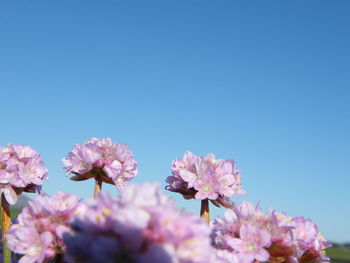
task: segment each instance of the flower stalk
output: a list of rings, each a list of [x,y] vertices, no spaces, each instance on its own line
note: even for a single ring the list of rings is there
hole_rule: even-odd
[[[209,200],[207,199],[201,201],[201,210],[200,215],[205,221],[209,226],[210,223],[210,219],[209,204]]]
[[[101,176],[97,175],[95,178],[94,196],[95,200],[96,198],[101,191],[102,187],[102,180]]]
[[[2,220],[1,225],[2,233],[3,253],[3,262],[6,263],[10,263],[11,261],[11,251],[7,248],[6,241],[6,234],[10,228],[11,224],[11,217],[10,213],[9,204],[6,199],[4,195],[1,195],[1,212]]]

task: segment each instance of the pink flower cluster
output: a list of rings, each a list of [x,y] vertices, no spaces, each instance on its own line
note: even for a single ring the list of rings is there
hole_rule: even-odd
[[[3,193],[9,204],[14,205],[17,201],[17,195],[23,192],[31,192],[40,191],[42,185],[45,179],[47,179],[47,170],[44,166],[39,154],[29,146],[8,144],[4,147],[0,147],[0,197]]]
[[[76,218],[72,225],[73,232],[65,234],[64,241],[67,246],[67,262],[78,262],[101,263],[114,262],[137,263],[204,263],[213,262],[209,259],[215,255],[210,243],[210,228],[198,217],[175,209],[174,203],[159,191],[158,185],[149,183],[141,186],[131,185],[126,188],[119,197],[113,197],[105,193],[101,193],[96,200],[92,201],[87,205],[86,212]]]
[[[133,155],[126,144],[113,144],[110,138],[97,139],[96,137],[91,139],[82,144],[76,144],[73,148],[72,152],[69,152],[67,157],[62,160],[65,166],[67,174],[76,174],[70,179],[78,181],[93,178],[100,176],[103,182],[117,185],[116,186],[119,190],[123,188],[126,181],[129,181],[137,175],[137,162],[133,159]]]
[[[24,208],[18,217],[18,223],[11,226],[9,231],[6,236],[9,249],[18,254],[25,254],[20,258],[19,263],[45,262],[64,252],[66,248],[62,240],[62,235],[69,230],[69,223],[74,214],[79,213],[84,207],[80,203],[80,199],[77,197],[68,193],[58,192],[54,195],[50,196],[43,194],[39,195],[34,201],[30,201],[28,207]]]
[[[189,199],[193,198],[200,200],[209,199],[215,205],[217,206],[232,207],[229,197],[243,195],[246,193],[241,187],[240,171],[236,169],[234,160],[215,159],[215,154],[209,154],[206,156],[202,157],[195,155],[190,152],[186,152],[183,157],[183,159],[177,159],[173,161],[172,168],[172,176],[169,176],[166,181],[169,185],[165,188],[170,191],[181,193],[185,199]]]
[[[174,160],[172,166],[172,176],[168,176],[166,189],[182,194],[185,199],[210,200],[214,205],[226,207],[225,217],[216,219],[210,228],[201,218],[176,209],[174,202],[161,192],[157,184],[132,185],[125,187],[125,183],[137,175],[137,165],[127,145],[113,144],[109,138],[99,139],[94,138],[82,144],[77,144],[63,161],[67,174],[74,174],[72,179],[78,181],[91,178],[115,185],[120,190],[125,188],[119,196],[114,197],[102,192],[84,206],[78,197],[67,193],[59,192],[52,196],[41,194],[24,209],[18,217],[18,223],[13,225],[6,234],[8,248],[14,252],[23,255],[18,263],[66,262],[71,263],[107,263],[111,262],[138,263],[252,263],[260,262],[279,263],[328,263],[329,259],[324,252],[329,245],[319,232],[316,225],[310,220],[300,217],[293,218],[283,213],[272,210],[267,214],[247,201],[234,206],[229,197],[244,195],[245,191],[241,189],[240,173],[233,160],[216,159],[213,153],[202,157],[186,152],[183,158]],[[24,191],[33,192],[39,189],[48,175],[38,153],[29,147],[9,144],[5,147],[0,147],[0,192],[10,204],[15,204],[18,194]]]
[[[304,217],[297,217],[292,219],[292,227],[293,225],[292,233],[294,238],[295,244],[295,259],[302,263],[313,262],[329,262],[329,258],[325,255],[325,248],[330,247],[330,243],[325,240],[325,239],[318,230],[317,225],[309,219],[305,219]],[[291,218],[288,219],[291,220]]]
[[[300,217],[292,218],[280,212],[272,211],[268,214],[263,213],[258,207],[254,207],[250,202],[243,202],[232,209],[228,209],[225,213],[225,218],[220,218],[216,219],[213,225],[213,234],[212,234],[214,246],[219,250],[222,258],[231,258],[228,262],[247,263],[251,263],[255,261],[262,262],[287,262],[285,263],[329,262],[329,258],[325,255],[324,251],[329,245],[317,230],[317,227],[311,220]]]

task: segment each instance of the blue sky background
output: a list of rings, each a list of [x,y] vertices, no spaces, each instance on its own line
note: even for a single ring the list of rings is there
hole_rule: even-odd
[[[239,200],[259,201],[264,209],[272,207],[294,216],[302,215],[313,219],[327,238],[336,241],[350,241],[350,190],[350,138],[350,90],[350,0],[296,0],[274,1],[194,0],[92,1],[86,0],[26,1],[0,1],[0,103],[1,109],[0,144],[12,143],[30,145],[39,151],[49,170],[49,180],[43,189],[50,194],[60,189],[85,197],[92,195],[93,182],[73,183],[60,171],[63,166],[60,160],[71,150],[72,146],[92,137],[111,137],[116,143],[128,143],[139,164],[139,175],[133,182],[158,181],[164,187],[172,160],[183,155],[187,149],[201,156],[213,151],[217,157],[236,160],[242,172],[243,187],[249,194]],[[179,195],[171,194],[178,202],[179,206],[198,213],[200,202],[183,200]],[[213,209],[214,216],[223,214],[223,209]],[[106,189],[114,191],[112,185]]]

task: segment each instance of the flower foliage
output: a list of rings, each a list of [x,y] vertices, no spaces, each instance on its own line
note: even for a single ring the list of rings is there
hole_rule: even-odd
[[[255,261],[277,263],[285,262],[287,263],[328,262],[329,258],[325,255],[324,251],[329,245],[317,230],[317,227],[311,220],[300,217],[292,218],[283,213],[277,212],[272,210],[269,214],[263,213],[260,208],[254,206],[248,202],[243,202],[232,209],[228,209],[225,213],[225,218],[220,218],[216,219],[213,225],[213,243],[216,248],[221,251],[223,257],[232,257],[234,254],[239,263],[251,263]]]
[[[172,201],[159,191],[158,185],[148,183],[141,186],[135,185],[128,186],[119,197],[113,197],[105,193],[99,194],[96,200],[90,202],[87,206],[85,213],[77,217],[72,226],[74,232],[65,234],[64,239],[67,249],[67,262],[82,262],[97,263],[112,262],[135,263],[210,263],[210,258],[214,256],[214,251],[210,244],[210,228],[199,218],[185,212],[176,210]]]
[[[210,154],[202,157],[195,155],[190,152],[186,152],[183,157],[183,159],[178,159],[174,160],[171,168],[172,176],[169,176],[166,181],[169,184],[166,189],[173,192],[177,192],[183,195],[185,199],[189,199],[193,198],[200,200],[209,199],[214,205],[218,206],[231,207],[232,205],[229,199],[230,197],[235,196],[244,195],[245,191],[241,189],[240,171],[236,169],[236,163],[232,160],[216,159],[214,154]]]
[[[23,209],[19,215],[17,224],[12,225],[7,235],[7,245],[13,252],[24,255],[19,261],[20,263],[35,262],[47,262],[47,260],[52,259],[58,254],[62,254],[66,248],[62,240],[62,235],[69,230],[69,222],[73,215],[83,210],[84,206],[80,202],[79,198],[68,193],[58,192],[54,195],[50,196],[41,193],[35,200],[29,202],[29,206]]]
[[[96,139],[98,138],[93,138],[82,144],[76,144],[73,148],[72,152],[69,152],[67,157],[62,160],[65,166],[67,174],[75,174],[71,179],[77,181],[100,177],[105,183],[115,184],[118,189],[122,189],[126,181],[129,181],[137,175],[137,162],[133,159],[133,155],[126,144],[113,144],[110,138]]]
[[[23,192],[31,192],[40,191],[42,184],[47,178],[47,170],[44,166],[39,154],[29,146],[9,144],[4,147],[0,147],[0,195],[3,194],[9,204],[14,205],[17,201],[17,195]]]

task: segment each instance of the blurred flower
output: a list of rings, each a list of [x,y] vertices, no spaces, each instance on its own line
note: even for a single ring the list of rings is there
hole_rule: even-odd
[[[254,207],[250,202],[243,202],[232,209],[226,210],[224,218],[217,218],[214,222],[212,236],[213,244],[217,250],[223,253],[235,255],[241,263],[251,263],[255,261],[259,261],[275,263],[288,262],[286,263],[328,262],[329,260],[324,253],[324,249],[329,245],[319,233],[316,226],[311,220],[302,218],[292,218],[285,214],[273,210],[267,214],[263,213],[258,207]]]
[[[235,254],[227,250],[217,249],[215,250],[216,254],[214,260],[211,262],[216,263],[240,263],[239,259],[237,256],[237,254]]]
[[[33,192],[37,191],[39,192],[43,183],[47,178],[47,170],[44,166],[39,154],[29,146],[8,144],[4,147],[0,147],[0,195],[3,193],[8,203],[12,205],[16,203],[18,194],[22,192]]]
[[[325,253],[325,249],[330,246],[330,243],[326,241],[324,237],[319,232],[317,226],[310,219],[306,219],[302,217],[297,217],[293,219],[292,224],[295,227],[292,229],[293,237],[294,241],[296,245],[295,248],[295,257],[300,263],[317,262],[328,262],[329,260]]]
[[[207,156],[201,157],[195,155],[190,152],[186,152],[183,157],[183,159],[177,159],[173,161],[172,169],[172,176],[169,176],[166,181],[169,184],[166,189],[173,192],[177,192],[183,195],[185,199],[189,199],[193,198],[200,200],[209,199],[215,206],[223,206],[227,208],[232,207],[232,202],[228,199],[233,196],[237,196],[247,194],[241,187],[240,171],[236,169],[234,160],[215,159],[215,154],[208,154]]]
[[[76,218],[72,225],[73,232],[66,233],[64,239],[67,249],[66,258],[67,262],[79,262],[102,263],[107,262],[142,263],[209,263],[215,255],[214,251],[210,244],[210,228],[200,219],[193,215],[175,209],[174,203],[159,191],[158,185],[149,183],[141,186],[131,185],[126,188],[119,197],[113,197],[103,192],[94,200],[89,202],[85,212]]]
[[[102,181],[111,184],[115,184],[119,190],[123,188],[126,181],[129,181],[137,175],[137,162],[133,159],[133,155],[126,144],[112,144],[111,139],[107,138],[99,139],[93,138],[82,144],[76,144],[73,148],[72,152],[69,152],[67,157],[62,160],[65,166],[66,172],[68,174],[76,174],[71,179],[76,181],[87,180],[87,179],[100,177]]]
[[[36,262],[41,263],[53,258],[58,254],[62,254],[66,249],[62,240],[62,235],[69,230],[69,222],[73,216],[83,210],[83,206],[80,202],[79,198],[68,193],[58,192],[54,195],[50,196],[41,193],[35,200],[29,202],[29,206],[23,209],[19,215],[17,224],[12,225],[6,236],[9,249],[16,253],[25,255],[20,259],[19,263],[32,262]]]

